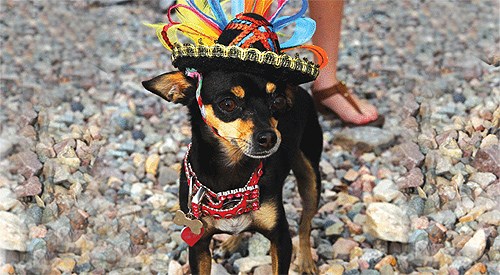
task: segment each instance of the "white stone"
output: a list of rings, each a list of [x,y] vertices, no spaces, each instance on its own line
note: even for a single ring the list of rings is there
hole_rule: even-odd
[[[373,190],[374,196],[375,198],[385,202],[389,202],[393,200],[398,197],[401,193],[399,192],[397,187],[393,181],[389,179],[383,179],[375,186]]]
[[[167,274],[176,275],[183,275],[183,272],[182,267],[180,263],[174,260],[171,260],[168,267],[168,271]]]
[[[22,252],[26,251],[26,244],[28,237],[28,230],[26,226],[19,217],[11,213],[4,211],[0,211],[0,249],[21,251]]]
[[[8,188],[0,188],[0,211],[7,211],[11,209],[16,205],[20,203],[16,198],[13,192]]]
[[[388,203],[380,203],[371,203],[366,210],[366,222],[364,227],[364,231],[369,233],[373,236],[382,240],[406,243],[408,242],[408,236],[410,232],[410,221],[408,217],[398,206]]]
[[[473,261],[475,261],[479,259],[483,254],[486,246],[486,235],[483,229],[479,229],[473,236],[464,246],[460,251],[461,255],[467,257]]]
[[[271,261],[271,256],[259,256],[255,257],[246,257],[238,259],[234,262],[234,266],[238,269],[240,273],[246,273],[250,272],[253,268],[264,265],[269,264],[271,264],[272,260]]]

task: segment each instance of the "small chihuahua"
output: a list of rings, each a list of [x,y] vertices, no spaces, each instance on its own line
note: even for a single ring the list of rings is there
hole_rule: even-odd
[[[239,233],[245,231],[258,231],[271,241],[271,252],[274,273],[287,274],[291,260],[292,246],[287,221],[282,202],[282,186],[291,168],[297,179],[298,190],[302,199],[303,209],[299,230],[300,242],[300,270],[307,273],[315,272],[316,268],[312,259],[310,243],[311,220],[317,211],[321,187],[320,182],[319,163],[322,150],[322,133],[312,99],[304,89],[278,82],[272,82],[261,76],[237,72],[214,71],[204,75],[202,91],[203,105],[209,126],[204,121],[195,97],[196,81],[188,77],[182,72],[175,72],[164,74],[143,83],[146,89],[168,101],[182,104],[188,107],[191,118],[192,132],[192,144],[181,173],[179,195],[181,210],[185,213],[191,212],[189,202],[197,199],[199,204],[212,208],[213,199],[209,193],[223,193],[228,190],[244,189],[251,177],[262,162],[262,174],[258,181],[259,196],[258,201],[259,209],[244,208],[242,214],[231,217],[215,217],[211,215],[201,215],[204,233],[189,251],[192,274],[210,274],[211,260],[209,245],[212,235],[218,233]],[[193,175],[191,171],[195,173],[195,179],[204,185],[202,193],[197,192],[198,198],[191,198],[195,183],[192,178],[188,185],[188,177]],[[234,207],[235,202],[228,198],[232,194],[226,194],[226,209]]]
[[[211,253],[209,247],[212,236],[218,233],[237,234],[246,231],[258,231],[271,241],[272,268],[274,274],[287,274],[291,263],[292,244],[282,198],[282,188],[290,170],[294,171],[303,206],[299,230],[299,272],[316,273],[317,269],[312,258],[310,242],[311,220],[317,211],[321,188],[319,165],[322,148],[322,133],[311,96],[297,84],[315,80],[320,66],[297,57],[293,58],[282,52],[274,29],[295,21],[312,26],[310,21],[301,18],[307,7],[307,0],[301,13],[294,17],[265,17],[254,13],[238,13],[229,24],[222,19],[220,1],[209,1],[207,5],[199,7],[192,1],[186,1],[176,6],[194,14],[211,25],[204,31],[199,31],[200,24],[188,25],[195,20],[153,25],[163,45],[172,50],[173,65],[181,70],[164,74],[142,83],[146,89],[170,102],[183,104],[189,109],[192,131],[192,142],[184,159],[180,179],[179,197],[180,209],[175,214],[174,223],[184,227],[180,235],[189,246],[189,260],[192,274],[211,274]],[[198,45],[171,43],[176,37],[171,34],[176,31],[200,36]],[[252,11],[271,7],[270,1],[245,2],[245,8]],[[203,16],[207,14],[216,14],[219,21]],[[206,45],[212,38],[217,38],[215,45]],[[309,46],[322,56],[320,48]],[[219,37],[211,37],[211,31],[215,30]],[[214,9],[210,12],[201,10],[209,6]],[[277,15],[286,1],[279,4]],[[180,18],[188,18],[186,11]],[[224,27],[224,31],[218,28],[216,23]]]

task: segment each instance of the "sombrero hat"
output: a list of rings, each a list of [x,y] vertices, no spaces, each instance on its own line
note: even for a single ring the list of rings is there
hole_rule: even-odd
[[[261,74],[295,84],[305,83],[314,80],[318,76],[320,68],[326,64],[327,60],[326,53],[320,47],[312,45],[304,45],[311,39],[316,27],[314,20],[304,17],[307,7],[307,0],[302,0],[302,8],[293,16],[280,16],[285,6],[293,0],[276,0],[275,12],[271,12],[273,0],[231,0],[231,15],[225,14],[223,4],[218,0],[178,0],[176,5],[172,6],[168,12],[168,23],[152,24],[147,24],[155,28],[158,38],[167,49],[172,51],[172,64],[180,70],[194,69],[201,73],[214,70],[239,71]],[[301,49],[311,51],[316,57],[318,63],[302,58],[297,54],[293,57],[285,53],[294,49]],[[280,43],[278,36],[279,31],[291,24],[295,24],[294,32],[287,40]],[[178,34],[189,39],[191,43],[181,43]],[[174,9],[177,13],[178,21],[172,18]]]

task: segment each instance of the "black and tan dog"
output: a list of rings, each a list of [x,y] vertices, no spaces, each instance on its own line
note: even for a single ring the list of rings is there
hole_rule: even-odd
[[[196,95],[197,81],[181,72],[175,72],[164,74],[143,83],[146,89],[168,101],[182,104],[188,107],[191,118],[192,132],[192,145],[181,175],[179,196],[181,210],[185,213],[192,213],[192,200],[198,199],[200,205],[214,203],[212,198],[197,198],[188,182],[189,173],[185,173],[186,169],[191,169],[199,182],[214,193],[223,193],[227,190],[238,190],[245,187],[262,161],[262,176],[257,179],[259,192],[258,200],[259,206],[229,218],[224,218],[201,214],[199,218],[203,224],[204,230],[202,236],[189,250],[189,260],[193,274],[210,274],[211,266],[211,254],[209,246],[212,235],[223,232],[233,234],[245,231],[256,231],[261,233],[271,241],[272,268],[274,274],[287,274],[291,262],[292,244],[282,200],[282,188],[291,168],[297,180],[298,190],[302,199],[303,207],[299,230],[300,244],[299,268],[301,272],[313,273],[317,270],[311,255],[310,238],[311,220],[317,211],[321,187],[318,166],[322,149],[322,133],[310,95],[302,88],[257,75],[240,72],[214,71],[204,74],[201,94],[205,116],[201,114]]]

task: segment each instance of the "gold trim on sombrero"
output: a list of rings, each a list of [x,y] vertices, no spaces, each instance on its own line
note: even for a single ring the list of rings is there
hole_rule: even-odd
[[[285,53],[279,54],[269,51],[263,52],[255,48],[242,48],[235,46],[227,46],[219,44],[211,45],[210,46],[201,44],[197,45],[189,44],[183,44],[175,43],[172,52],[172,63],[179,58],[186,57],[229,58],[245,61],[256,62],[260,64],[264,64],[271,65],[277,68],[284,68],[310,75],[315,78],[319,75],[319,65],[307,60],[306,58],[302,59],[297,56],[296,57],[292,57]]]

